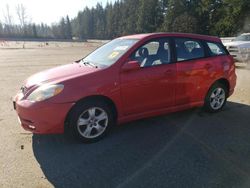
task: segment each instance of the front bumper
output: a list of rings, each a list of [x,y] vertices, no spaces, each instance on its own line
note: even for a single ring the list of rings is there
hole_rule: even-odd
[[[31,131],[32,133],[41,134],[52,134],[63,133],[64,131],[64,124],[67,114],[71,108],[74,104],[75,103],[65,103],[61,104],[51,103],[48,101],[39,102],[35,103],[27,100],[22,100],[20,96],[20,94],[18,94],[14,99],[13,101],[14,107],[18,115],[19,121],[22,126],[25,130]]]
[[[248,51],[242,51],[242,49],[240,47],[236,46],[228,46],[226,47],[230,54],[236,62],[242,62],[244,63],[249,61],[250,59],[250,52],[248,48]]]
[[[229,84],[229,88],[230,88],[228,97],[232,95],[234,92],[234,90],[236,86],[237,80],[237,76],[235,70],[235,66],[233,66],[233,67],[230,71],[228,78]]]
[[[242,63],[249,61],[250,59],[250,53],[231,53],[233,52],[229,53],[233,56],[233,59],[237,62],[244,62]]]

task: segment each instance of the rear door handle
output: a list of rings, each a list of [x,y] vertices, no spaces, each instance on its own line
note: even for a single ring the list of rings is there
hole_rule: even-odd
[[[210,64],[205,64],[204,68],[207,69],[213,68],[212,67],[212,65]]]
[[[165,72],[166,76],[168,74],[172,74],[173,72],[173,70],[169,69],[170,70],[166,70]]]

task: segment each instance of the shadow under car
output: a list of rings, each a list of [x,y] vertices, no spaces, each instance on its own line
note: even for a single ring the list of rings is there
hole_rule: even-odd
[[[199,108],[170,114],[163,116],[141,120],[115,127],[109,135],[99,142],[91,144],[82,144],[77,142],[62,135],[33,135],[33,149],[35,157],[48,181],[56,187],[172,187],[250,187],[250,106],[237,103],[229,102],[222,111],[215,114],[210,114],[203,111]]]

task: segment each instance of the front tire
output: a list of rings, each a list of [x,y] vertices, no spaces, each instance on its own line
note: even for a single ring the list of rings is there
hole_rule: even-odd
[[[90,143],[98,141],[104,137],[107,134],[111,127],[114,123],[114,116],[111,109],[110,108],[107,104],[99,100],[90,100],[92,101],[87,101],[81,102],[77,104],[76,105],[72,111],[70,117],[70,124],[72,132],[75,137],[81,141],[86,143]]]
[[[216,82],[218,83],[213,84],[209,90],[205,98],[205,100],[204,107],[206,111],[214,113],[220,111],[225,105],[227,101],[228,92],[228,88],[223,84]]]

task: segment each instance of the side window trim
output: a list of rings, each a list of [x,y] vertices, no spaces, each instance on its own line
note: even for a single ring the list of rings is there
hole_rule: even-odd
[[[175,40],[173,39],[176,37],[168,37],[169,39],[170,53],[170,65],[172,63],[176,63],[177,61],[176,62],[177,57],[176,56]]]
[[[205,58],[211,57],[210,56],[210,50],[207,44],[207,41],[202,40],[201,42],[202,42],[204,49],[205,54]]]

